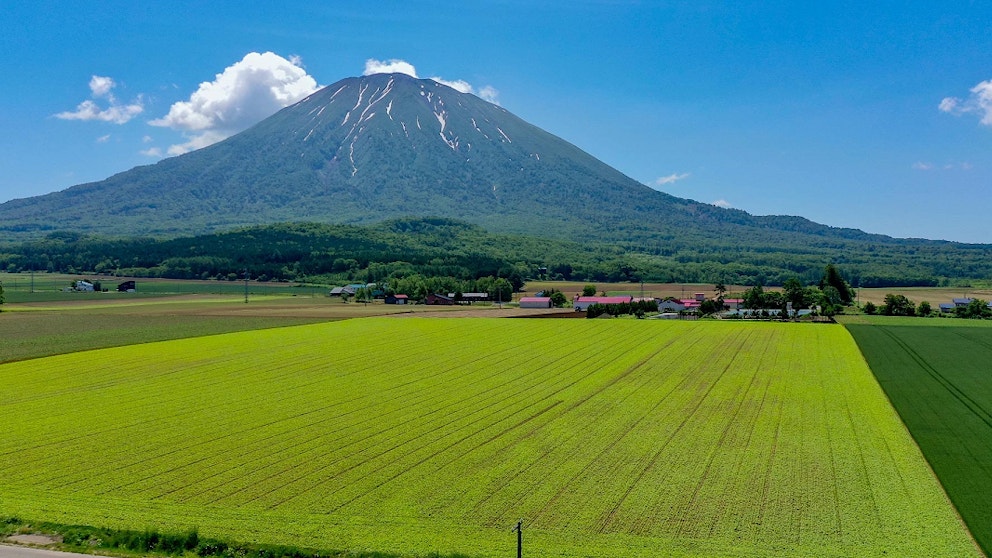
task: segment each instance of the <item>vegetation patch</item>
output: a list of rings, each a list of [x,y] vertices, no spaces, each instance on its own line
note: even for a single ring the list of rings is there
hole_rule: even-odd
[[[537,556],[785,556],[978,555],[978,551],[843,327],[827,325],[619,320],[445,320],[374,318],[213,336],[71,354],[0,365],[0,425],[0,512],[45,521],[139,531],[148,527],[220,540],[414,555],[461,553],[473,556],[510,556],[515,552],[514,525],[522,518],[525,554]]]
[[[954,320],[887,319],[875,316],[865,323],[847,325],[882,387],[915,439],[972,533],[986,553],[992,552],[992,473],[988,466],[992,460],[992,378],[989,374],[989,364],[992,360],[992,323]]]

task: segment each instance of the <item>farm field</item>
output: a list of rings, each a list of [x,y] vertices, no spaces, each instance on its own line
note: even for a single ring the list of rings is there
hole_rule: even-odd
[[[980,554],[844,328],[830,325],[699,322],[389,318],[382,317],[211,336],[69,354],[0,365],[0,471],[0,513],[64,523],[181,530],[196,526],[206,536],[334,549],[371,549],[420,555],[436,551],[485,556],[512,556],[516,538],[509,528],[523,518],[525,554],[532,556],[964,556]]]
[[[315,323],[353,318],[404,313],[415,314],[471,311],[477,314],[490,310],[498,313],[493,307],[432,307],[424,306],[347,303],[324,296],[252,295],[247,305],[242,295],[202,294],[139,296],[115,293],[34,293],[32,302],[4,303],[0,315],[0,363],[101,348],[241,331]]]
[[[972,320],[871,317],[859,323],[846,324],[883,388],[902,418],[976,539],[987,553],[992,552],[992,471],[992,370],[992,323]]]

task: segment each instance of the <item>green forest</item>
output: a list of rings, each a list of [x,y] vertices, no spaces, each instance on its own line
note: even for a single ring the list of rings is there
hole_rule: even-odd
[[[580,242],[487,232],[480,226],[446,218],[406,218],[366,226],[299,223],[248,227],[221,233],[175,238],[117,238],[69,232],[53,232],[40,239],[0,244],[0,269],[8,272],[35,271],[188,279],[239,280],[247,272],[254,281],[384,282],[413,277],[446,278],[470,288],[473,281],[490,277],[508,279],[516,290],[529,278],[602,282],[637,281],[668,282],[723,282],[729,284],[780,286],[794,278],[807,285],[820,281],[825,264],[833,263],[843,270],[844,279],[854,287],[927,286],[963,285],[986,282],[992,275],[992,259],[988,258],[987,247],[925,241],[879,245],[858,239],[838,240],[835,246],[797,245],[779,248],[741,248],[741,239],[693,243],[692,239],[656,238],[626,242]]]

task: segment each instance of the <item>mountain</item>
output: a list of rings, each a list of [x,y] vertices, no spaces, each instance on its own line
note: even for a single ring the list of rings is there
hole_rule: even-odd
[[[401,74],[382,74],[341,80],[227,140],[190,153],[126,171],[104,180],[37,197],[0,204],[0,229],[11,232],[61,229],[108,234],[172,235],[202,233],[239,226],[301,220],[358,224],[405,216],[440,216],[462,219],[496,231],[585,239],[636,238],[663,233],[683,236],[695,230],[704,237],[719,237],[742,226],[758,229],[803,231],[807,233],[867,237],[862,233],[819,226],[799,218],[762,218],[670,196],[640,184],[563,140],[521,120],[502,108],[430,80],[420,80]]]
[[[230,230],[238,227],[294,222],[366,225],[403,217],[440,217],[468,222],[494,232],[604,244],[621,253],[637,255],[640,267],[657,269],[659,276],[678,277],[677,268],[693,264],[701,276],[734,275],[734,267],[746,261],[749,278],[794,271],[814,276],[825,262],[845,263],[891,282],[908,277],[927,283],[938,277],[988,277],[992,246],[894,238],[817,224],[797,216],[759,216],[675,197],[652,189],[628,177],[567,142],[516,117],[503,108],[438,83],[401,74],[382,74],[344,79],[279,112],[247,130],[209,147],[47,195],[0,204],[0,228],[7,240],[38,238],[54,231],[70,231],[115,237],[134,236],[178,237]]]

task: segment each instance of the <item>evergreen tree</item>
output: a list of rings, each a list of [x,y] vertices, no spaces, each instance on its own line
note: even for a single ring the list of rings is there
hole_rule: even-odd
[[[820,286],[821,290],[828,286],[834,287],[839,293],[842,305],[850,305],[853,300],[853,293],[850,286],[833,264],[828,264],[825,269],[823,277],[820,282]]]

